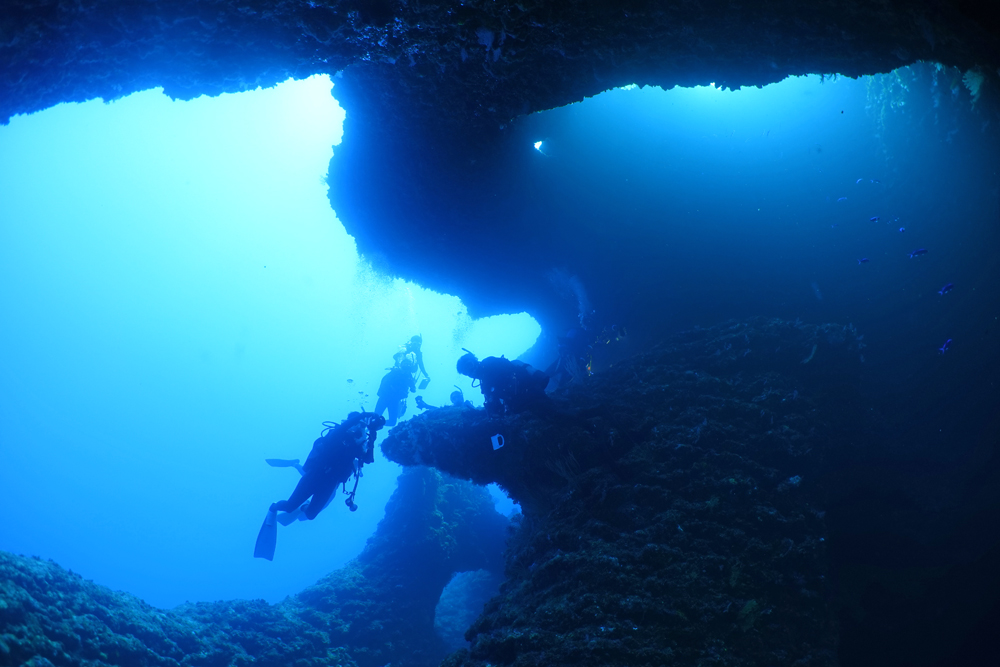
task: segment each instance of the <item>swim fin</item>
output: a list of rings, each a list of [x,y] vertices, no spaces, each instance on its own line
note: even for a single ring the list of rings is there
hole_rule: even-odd
[[[272,467],[294,467],[300,474],[304,474],[304,470],[301,465],[299,459],[291,459],[291,460],[271,458],[272,459],[265,459],[265,462]]]
[[[287,526],[299,519],[303,512],[303,508],[307,505],[304,505],[290,512],[284,512],[277,515],[277,521],[281,523],[283,526]]]
[[[295,459],[289,460],[283,459],[271,458],[269,459],[265,459],[265,462],[269,465],[273,467],[295,467],[299,465],[299,459]]]
[[[262,558],[272,561],[275,552],[277,533],[277,510],[272,508],[268,512],[257,537],[254,553],[254,558]]]

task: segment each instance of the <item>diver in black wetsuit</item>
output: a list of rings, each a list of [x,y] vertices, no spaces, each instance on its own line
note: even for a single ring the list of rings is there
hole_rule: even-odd
[[[425,368],[421,349],[422,343],[422,336],[415,335],[403,346],[405,354],[413,354],[415,358],[416,364],[419,371],[424,377],[424,381],[421,382],[421,389],[425,389],[430,378]]]
[[[566,336],[558,336],[558,358],[546,369],[546,373],[554,380],[556,389],[570,383],[581,381],[590,375],[592,346],[587,343],[585,331],[575,327],[567,331]]]
[[[396,365],[382,378],[377,394],[379,398],[375,408],[375,414],[382,415],[388,411],[388,417],[386,423],[390,426],[394,426],[400,417],[406,413],[406,400],[410,392],[415,392],[416,388],[413,373],[416,369],[417,365],[413,355],[408,353],[399,358]]]
[[[385,424],[384,418],[373,413],[351,413],[343,423],[329,427],[315,442],[306,461],[301,467],[302,476],[289,498],[272,504],[259,533],[253,556],[272,560],[276,544],[277,522],[287,524],[302,516],[311,521],[330,502],[336,492],[337,486],[346,483],[353,473],[359,479],[364,463],[374,463],[374,445],[378,430]],[[353,512],[357,507],[353,502],[357,484],[355,490],[349,493],[346,503]],[[278,511],[288,513],[279,518]]]
[[[547,398],[545,388],[549,381],[549,376],[525,363],[518,361],[512,361],[502,357],[487,357],[481,361],[470,351],[459,359],[457,365],[458,372],[479,381],[484,398],[484,406],[489,416],[496,417],[519,412],[532,407],[543,407]]]
[[[453,407],[460,407],[475,408],[474,404],[470,401],[464,398],[464,393],[456,384],[456,390],[450,394],[450,402]],[[414,398],[418,408],[425,410],[436,409],[440,406],[434,406],[426,403],[421,395],[418,395]],[[293,465],[290,462],[285,465]]]

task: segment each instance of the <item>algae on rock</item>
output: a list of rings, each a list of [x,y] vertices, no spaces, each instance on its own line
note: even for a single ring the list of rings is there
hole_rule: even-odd
[[[823,513],[817,503],[812,473],[845,425],[838,413],[824,408],[828,399],[854,393],[863,343],[852,327],[761,319],[687,333],[562,393],[542,410],[489,421],[481,410],[450,408],[432,411],[395,429],[383,445],[386,456],[405,465],[429,465],[479,483],[497,482],[522,504],[524,515],[506,553],[506,582],[467,635],[472,647],[449,658],[448,665],[620,665],[701,664],[835,664],[837,635],[828,597]],[[503,433],[506,446],[493,452],[488,435]]]

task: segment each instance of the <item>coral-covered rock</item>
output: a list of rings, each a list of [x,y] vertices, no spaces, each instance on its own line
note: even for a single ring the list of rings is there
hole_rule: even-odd
[[[477,482],[498,481],[524,508],[523,522],[507,552],[507,581],[470,632],[471,651],[451,659],[462,664],[570,665],[576,664],[629,665],[692,664],[835,664],[837,632],[828,599],[825,527],[812,474],[832,442],[846,431],[841,415],[823,406],[853,393],[861,343],[852,328],[836,325],[816,326],[762,319],[688,333],[576,386],[549,404],[507,419],[488,420],[480,410],[441,409],[397,427],[383,446],[387,456],[405,464],[428,464]],[[487,434],[505,434],[505,446],[494,452]]]
[[[123,0],[8,0],[0,17],[0,120],[67,101],[115,97],[158,86],[180,99],[240,91],[294,77],[343,71],[357,109],[396,138],[420,128],[448,127],[460,142],[496,129],[517,116],[574,102],[612,87],[633,83],[671,86],[704,83],[708,74],[726,85],[763,85],[794,74],[837,71],[851,76],[888,70],[924,58],[963,68],[995,71],[1000,53],[994,40],[998,23],[989,8],[955,0],[944,0],[933,7],[911,0],[889,7],[850,0],[806,6],[792,0],[735,7],[719,0],[685,3],[614,2],[560,3],[538,0],[509,3],[475,0],[458,3],[413,3],[390,0],[180,0],[169,3],[136,3]]]

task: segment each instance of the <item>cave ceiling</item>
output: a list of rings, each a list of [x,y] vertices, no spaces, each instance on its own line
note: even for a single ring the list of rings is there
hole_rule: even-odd
[[[987,7],[966,0],[871,2],[835,0],[807,4],[793,0],[762,3],[726,0],[651,2],[641,0],[408,2],[388,0],[262,1],[10,0],[0,13],[0,121],[65,102],[115,98],[157,86],[176,99],[241,91],[322,72],[334,76],[336,97],[347,112],[343,145],[336,148],[329,179],[332,206],[363,254],[379,268],[462,297],[476,316],[526,308],[550,328],[565,325],[543,276],[559,266],[584,276],[595,302],[614,298],[572,261],[578,249],[568,245],[560,256],[529,250],[537,224],[524,225],[515,204],[501,202],[504,192],[517,192],[518,151],[527,139],[521,119],[537,111],[563,106],[623,85],[687,86],[712,82],[725,87],[760,86],[802,73],[837,73],[851,77],[887,71],[924,59],[993,76],[1000,64],[1000,24]]]

